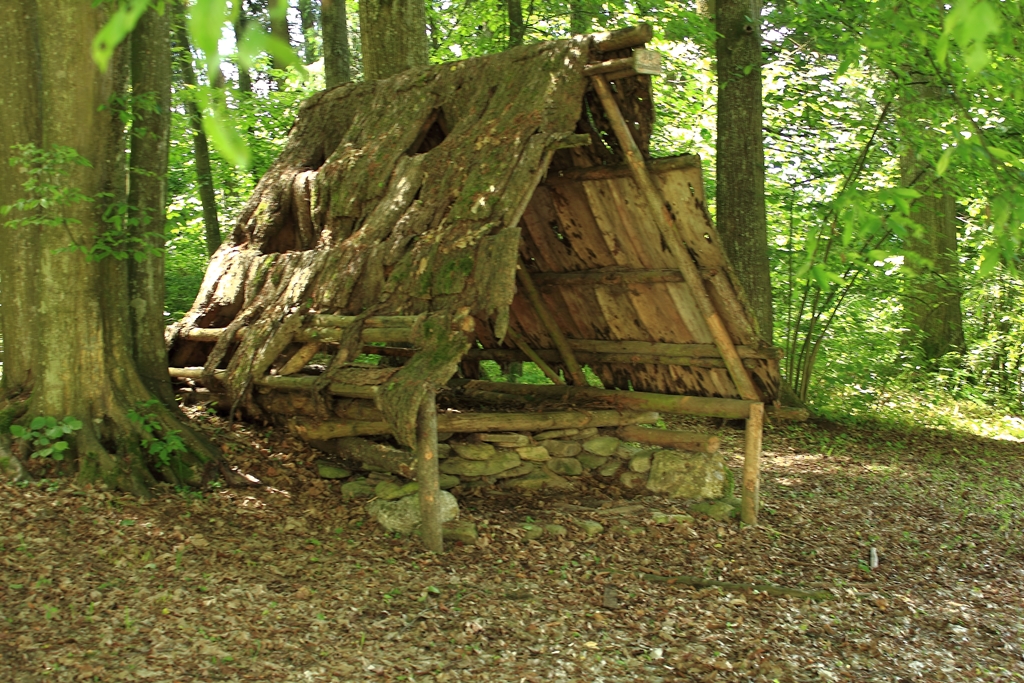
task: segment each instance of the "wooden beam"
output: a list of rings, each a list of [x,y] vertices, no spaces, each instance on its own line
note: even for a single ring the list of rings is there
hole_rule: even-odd
[[[413,327],[394,327],[388,326],[368,327],[364,326],[361,333],[362,342],[402,342],[406,343],[414,341]],[[337,343],[341,338],[345,326],[318,327],[314,326],[298,330],[294,337],[294,341],[305,343],[318,342]],[[186,339],[191,341],[212,342],[218,341],[227,328],[192,328],[181,335]],[[245,335],[248,329],[243,327],[236,331],[236,340],[241,340]]]
[[[518,333],[511,329],[505,334],[527,357],[531,361],[535,363],[548,378],[557,385],[565,385],[564,380],[552,369],[548,363],[537,354]]]
[[[749,415],[746,422],[741,511],[741,519],[745,524],[757,526],[759,504],[760,462],[763,434],[764,404],[757,402],[750,405]]]
[[[464,385],[467,391],[474,389],[529,397],[529,400],[556,400],[571,401],[583,398],[606,401],[623,410],[648,410],[676,414],[687,414],[736,419],[745,419],[749,414],[750,400],[671,395],[643,392],[601,389],[594,387],[578,387],[543,385],[529,385],[471,380]]]
[[[720,446],[720,440],[717,436],[699,433],[662,429],[640,427],[635,425],[621,426],[617,431],[617,435],[624,440],[659,446],[672,449],[698,452],[713,453],[717,452]]]
[[[632,171],[628,164],[618,164],[620,165],[598,166],[566,169],[549,173],[544,182],[565,180],[566,181],[589,181],[631,177]],[[649,173],[658,174],[680,169],[695,168],[701,168],[701,161],[699,155],[681,155],[681,156],[653,159],[646,162]]]
[[[733,342],[726,327],[709,296],[697,267],[689,251],[681,242],[680,232],[661,194],[648,173],[641,153],[604,76],[598,75],[591,78],[593,84],[618,141],[633,172],[633,177],[646,199],[651,214],[680,271],[722,357],[740,396],[748,400],[759,400],[759,396],[737,353]]]
[[[420,535],[428,550],[440,554],[444,552],[440,502],[437,430],[437,411],[434,390],[428,390],[419,408],[417,415],[417,481],[419,485],[419,502],[421,517]]]
[[[562,357],[564,365],[574,385],[586,386],[587,382],[583,374],[582,369],[564,335],[540,294],[533,281],[530,273],[520,260],[517,270],[517,277],[536,315],[548,333]]]
[[[470,433],[479,432],[536,431],[553,429],[598,427],[617,427],[628,424],[653,424],[661,417],[657,412],[635,411],[597,410],[585,412],[573,411],[538,413],[439,413],[437,420],[437,429],[442,432]],[[391,429],[386,422],[339,421],[335,420],[321,421],[296,420],[292,424],[299,436],[306,440],[325,440],[343,437],[391,434]]]
[[[290,376],[269,375],[254,380],[254,384],[272,389],[288,391],[308,391],[315,388],[321,378],[312,375]],[[378,385],[354,385],[334,382],[327,385],[327,392],[333,395],[351,398],[368,399],[375,399],[378,391]],[[203,380],[203,367],[187,367],[185,368],[168,368],[171,378]],[[227,370],[216,370],[213,374],[214,378],[221,379],[227,376]]]
[[[602,74],[615,74],[619,72],[632,74],[660,75],[662,71],[661,62],[661,54],[656,51],[638,48],[629,56],[586,65],[584,69],[584,75],[591,76]]]
[[[591,49],[600,52],[609,52],[645,44],[653,38],[653,26],[644,22],[636,26],[591,35]]]

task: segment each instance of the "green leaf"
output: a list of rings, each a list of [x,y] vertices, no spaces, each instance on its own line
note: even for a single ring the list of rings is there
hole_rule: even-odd
[[[79,430],[83,427],[83,423],[78,419],[74,417],[69,416],[64,419],[63,423],[73,431]]]
[[[944,151],[940,158],[936,164],[936,176],[941,177],[943,176],[948,168],[955,147],[947,147]]]
[[[67,450],[70,447],[68,443],[64,441],[60,441],[53,444],[53,449],[58,452],[62,452]]]
[[[138,21],[149,7],[149,0],[128,0],[121,3],[118,8],[96,35],[92,42],[92,58],[101,71],[105,72],[107,68],[115,50],[134,29]]]
[[[982,251],[979,267],[979,276],[985,277],[991,273],[999,262],[1000,257],[999,252],[999,248],[995,245],[987,245]]]
[[[206,58],[208,74],[213,75],[219,67],[220,58],[219,49],[219,43],[222,31],[225,24],[231,16],[231,11],[226,0],[204,0],[192,6],[188,23],[190,33],[193,39],[195,47],[203,52]]]
[[[221,107],[217,107],[212,115],[208,115],[203,118],[203,126],[204,130],[217,150],[231,163],[243,169],[249,168],[251,161],[250,151],[244,140],[231,125],[231,121]]]
[[[29,432],[24,428],[19,425],[11,425],[10,430],[11,434],[17,438],[22,439],[27,439]]]
[[[46,426],[46,418],[43,416],[37,416],[31,421],[30,425],[30,429],[34,431],[42,429]]]

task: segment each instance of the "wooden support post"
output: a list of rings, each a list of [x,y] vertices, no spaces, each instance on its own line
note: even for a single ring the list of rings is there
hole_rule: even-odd
[[[591,79],[610,123],[632,171],[634,180],[646,199],[652,216],[672,254],[680,271],[722,357],[741,398],[757,401],[759,397],[744,367],[726,327],[704,287],[703,280],[689,251],[682,243],[680,233],[662,195],[651,178],[639,149],[604,76],[596,74]]]
[[[762,445],[764,410],[764,403],[756,402],[750,405],[750,412],[746,422],[744,460],[742,490],[741,518],[743,522],[756,527],[759,505],[760,459]]]
[[[422,540],[427,549],[439,554],[443,552],[443,533],[440,513],[436,399],[433,390],[429,390],[420,405],[417,417],[417,481],[419,485],[419,500],[422,523],[420,527]]]
[[[557,385],[565,385],[564,381],[527,343],[524,339],[510,328],[505,335],[533,362],[537,365],[548,378]]]
[[[587,386],[587,382],[580,366],[566,338],[552,316],[524,264],[521,261],[517,270],[517,275],[526,295],[539,319],[552,339],[562,358],[573,384],[579,386]]]

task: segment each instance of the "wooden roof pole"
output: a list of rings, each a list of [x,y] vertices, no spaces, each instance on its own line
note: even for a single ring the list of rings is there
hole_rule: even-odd
[[[573,384],[579,386],[588,386],[587,382],[580,366],[565,336],[561,331],[543,300],[529,272],[520,260],[517,275],[520,283],[537,316],[551,337],[562,358]]]
[[[511,329],[509,329],[506,334],[509,339],[524,352],[531,361],[535,363],[548,378],[556,385],[565,385],[564,381],[527,343],[524,339]]]
[[[760,399],[721,318],[708,295],[699,272],[689,252],[681,241],[680,234],[660,192],[649,175],[643,157],[615,100],[606,78],[602,75],[594,75],[591,79],[638,187],[645,196],[660,232],[669,248],[720,353],[742,399],[756,401]]]

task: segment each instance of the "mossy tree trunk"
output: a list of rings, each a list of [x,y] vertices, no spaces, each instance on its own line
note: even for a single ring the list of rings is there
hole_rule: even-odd
[[[349,82],[351,78],[351,57],[347,21],[346,5],[344,0],[321,0],[321,20],[326,87],[331,88]]]
[[[915,148],[933,143],[934,139],[928,132],[937,115],[942,109],[946,95],[943,87],[930,83],[918,73],[913,73],[918,82],[910,87],[914,95],[901,105],[900,123],[907,143],[900,159],[901,185],[918,190],[922,195],[914,201],[910,217],[920,226],[920,232],[907,237],[906,246],[915,257],[906,262],[915,275],[907,279],[904,295],[904,307],[907,326],[910,330],[907,341],[929,366],[951,352],[963,353],[965,346],[961,300],[962,288],[959,271],[956,211],[956,201],[949,174],[944,177],[936,177],[931,163],[918,157]]]
[[[107,17],[107,10],[84,3],[0,1],[0,29],[7,38],[0,42],[0,79],[16,87],[0,103],[0,164],[7,168],[12,144],[32,144],[47,152],[58,146],[72,148],[89,161],[92,167],[73,165],[57,182],[95,200],[72,203],[44,217],[59,220],[56,226],[23,225],[12,232],[0,258],[3,299],[0,322],[8,346],[0,396],[0,415],[27,423],[35,416],[76,417],[83,426],[69,438],[71,456],[64,464],[75,467],[80,484],[101,483],[145,497],[159,474],[172,481],[194,480],[198,465],[215,457],[211,448],[178,420],[176,413],[159,402],[146,408],[163,434],[176,429],[193,451],[182,459],[183,468],[173,472],[152,462],[141,446],[144,433],[128,414],[154,397],[140,375],[133,352],[133,334],[127,263],[110,258],[90,261],[80,250],[68,251],[69,243],[87,249],[111,226],[102,219],[111,202],[125,201],[124,129],[108,103],[126,81],[127,55],[116,56],[107,72],[102,74],[91,60],[90,42]],[[0,204],[10,204],[22,197],[23,170],[6,173],[0,189]],[[7,218],[27,216],[16,211]]]
[[[725,249],[754,314],[762,338],[770,343],[773,335],[772,298],[767,240],[767,226],[764,193],[764,152],[763,148],[760,11],[761,0],[718,0],[704,11],[713,7],[718,38],[716,42],[718,93],[717,109],[716,191],[716,222]]]
[[[131,78],[133,99],[128,207],[134,234],[156,249],[163,249],[170,124],[171,59],[170,14],[149,11],[142,16],[131,37]],[[174,398],[167,370],[167,355],[164,340],[164,259],[149,258],[141,261],[130,259],[128,263],[133,352],[139,372],[147,388],[166,405],[173,405]]]
[[[360,32],[365,81],[371,81],[384,79],[416,66],[426,66],[429,62],[429,44],[426,32],[426,13],[424,0],[362,0],[359,4]]]

